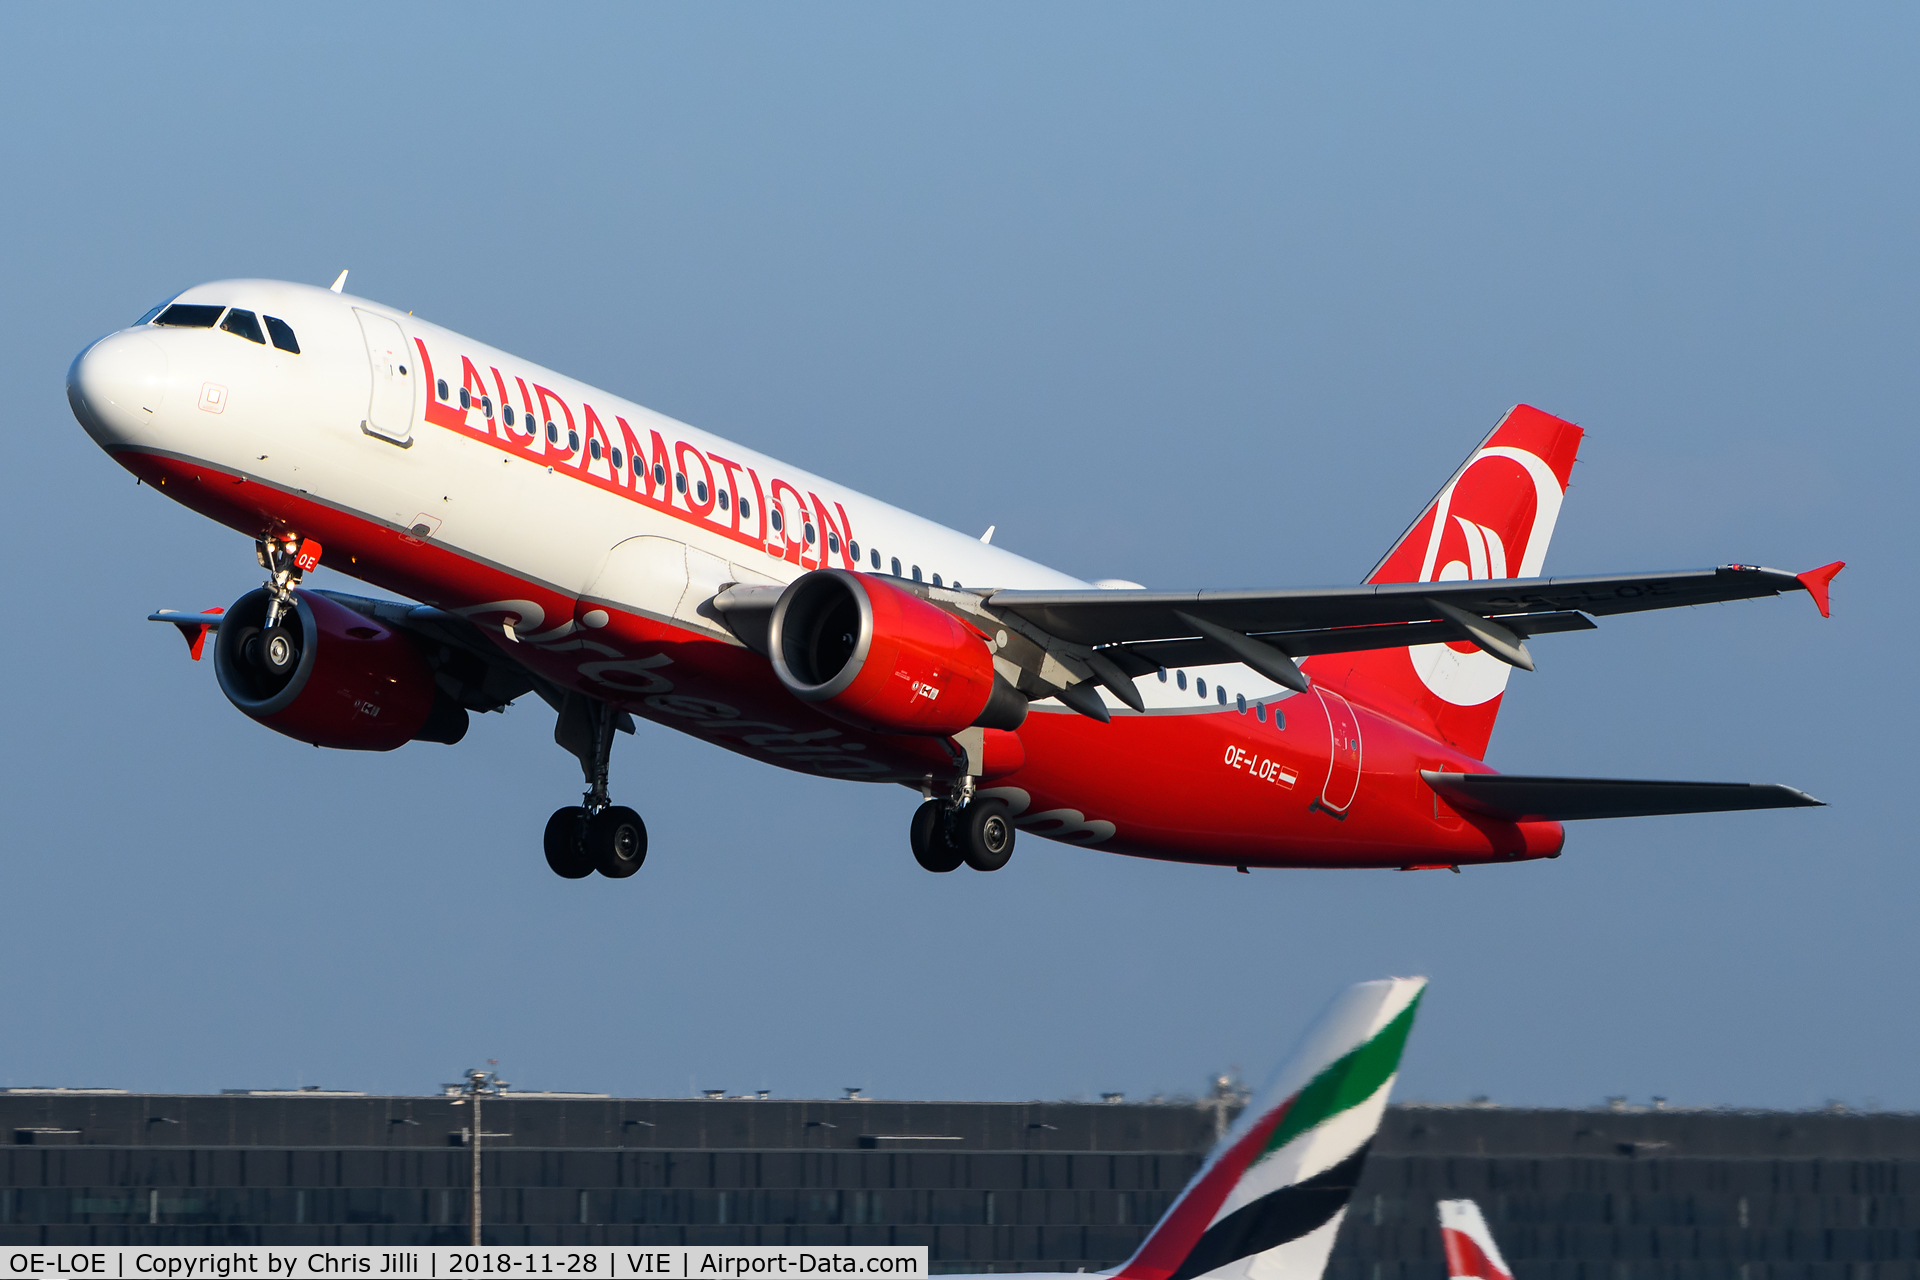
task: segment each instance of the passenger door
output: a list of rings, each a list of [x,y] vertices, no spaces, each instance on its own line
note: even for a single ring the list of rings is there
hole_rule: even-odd
[[[1361,770],[1361,734],[1357,716],[1349,702],[1341,695],[1316,685],[1314,689],[1328,718],[1331,740],[1330,767],[1320,802],[1322,807],[1335,814],[1344,814],[1355,797]]]
[[[391,318],[354,308],[363,333],[372,374],[372,390],[364,427],[367,432],[401,444],[410,443],[414,404],[412,363],[408,355],[406,340],[400,326]]]

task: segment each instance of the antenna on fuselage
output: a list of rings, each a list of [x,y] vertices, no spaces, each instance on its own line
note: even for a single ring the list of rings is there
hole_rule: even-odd
[[[338,294],[342,292],[350,270],[343,269],[330,287],[330,291],[334,292]]]
[[[991,524],[986,531],[981,536],[979,540],[984,544],[990,544],[993,535],[997,526]]]

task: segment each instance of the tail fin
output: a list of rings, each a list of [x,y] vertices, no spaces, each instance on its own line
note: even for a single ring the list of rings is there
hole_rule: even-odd
[[[1524,404],[1511,409],[1434,498],[1367,578],[1369,584],[1538,577],[1584,432],[1579,427]],[[1316,681],[1387,710],[1409,712],[1449,745],[1483,758],[1511,667],[1461,641],[1311,658],[1306,668]]]
[[[1340,994],[1240,1118],[1133,1257],[1114,1274],[1119,1280],[1196,1280],[1200,1277],[1319,1280],[1384,1109],[1426,979],[1414,978],[1361,983]]]
[[[1470,1199],[1440,1201],[1437,1206],[1442,1240],[1450,1280],[1513,1280],[1512,1272],[1504,1261],[1476,1202]]]

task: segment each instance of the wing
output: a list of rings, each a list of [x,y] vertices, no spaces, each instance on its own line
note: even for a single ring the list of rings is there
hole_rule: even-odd
[[[1170,592],[1097,590],[1041,591],[1003,590],[987,594],[983,606],[1042,645],[1065,644],[1111,689],[1115,681],[1099,676],[1104,661],[1129,678],[1165,666],[1241,661],[1284,685],[1303,690],[1307,685],[1293,660],[1304,656],[1464,640],[1515,666],[1533,667],[1524,642],[1531,634],[1592,628],[1590,617],[1756,598],[1809,589],[1826,613],[1826,586],[1839,564],[1800,574],[1738,564],[1700,570],[1601,576],[1377,584],[1340,588]]]

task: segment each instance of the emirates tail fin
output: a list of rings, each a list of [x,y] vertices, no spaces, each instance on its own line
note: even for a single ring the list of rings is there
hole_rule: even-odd
[[[1367,578],[1369,584],[1539,577],[1583,434],[1580,427],[1525,404],[1512,409],[1452,476]],[[1511,666],[1465,641],[1317,656],[1306,667],[1315,681],[1430,728],[1438,738],[1479,759],[1484,756]]]
[[[1426,983],[1423,978],[1362,982],[1341,994],[1252,1102],[1132,1258],[1111,1275],[1118,1280],[1320,1280],[1397,1073],[1401,1053]]]
[[[1513,1275],[1500,1253],[1477,1203],[1470,1199],[1440,1201],[1437,1206],[1443,1247],[1450,1280],[1513,1280]]]

